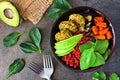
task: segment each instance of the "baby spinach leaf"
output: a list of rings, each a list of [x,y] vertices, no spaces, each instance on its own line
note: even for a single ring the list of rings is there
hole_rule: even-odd
[[[57,19],[61,14],[65,12],[66,11],[58,8],[51,8],[53,9],[49,9],[48,12],[47,16],[52,19]]]
[[[49,11],[48,9],[47,16],[52,19],[56,19],[63,13],[67,10],[72,8],[72,7],[68,1],[66,0],[54,0],[53,5],[53,9],[52,7]]]
[[[33,42],[38,48],[41,54],[41,49],[40,45],[41,39],[41,35],[39,29],[36,27],[32,27],[34,28],[31,28],[29,32],[29,36],[30,38]],[[32,43],[31,48],[33,45]],[[30,44],[29,43],[29,45],[30,45]]]
[[[95,63],[90,67],[95,67],[105,64],[105,60],[101,54],[97,52],[95,52],[96,58]]]
[[[119,76],[115,73],[112,73],[109,78],[109,80],[120,80]]]
[[[59,8],[65,10],[67,9],[71,9],[73,7],[66,1],[68,0],[54,0],[53,4],[55,8]]]
[[[94,72],[92,75],[92,80],[106,80],[106,74],[102,71],[98,71],[100,72]]]
[[[99,54],[104,54],[107,49],[109,45],[109,41],[107,40],[97,40],[96,42],[95,51],[101,53]]]
[[[9,34],[3,39],[3,45],[6,47],[10,47],[16,44],[19,38],[23,33],[24,32],[13,32]]]
[[[107,60],[110,53],[110,50],[109,47],[103,55],[104,59]]]
[[[25,65],[25,63],[24,59],[21,59],[19,58],[15,60],[14,61],[9,67],[9,71],[6,76],[6,80],[7,79],[11,76],[17,73],[21,72]]]
[[[91,48],[84,50],[81,56],[80,61],[80,69],[83,70],[87,69],[91,67],[91,65],[93,65],[96,59],[96,56],[94,52],[94,47],[91,47]]]
[[[87,42],[79,46],[79,51],[80,49],[81,53],[86,49],[88,49],[96,44],[90,41]]]
[[[26,53],[31,53],[35,52],[39,50],[38,47],[36,47],[33,43],[25,41],[23,42],[19,45],[21,50]]]

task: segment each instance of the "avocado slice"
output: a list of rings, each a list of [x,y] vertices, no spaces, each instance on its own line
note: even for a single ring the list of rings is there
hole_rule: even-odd
[[[59,46],[61,45],[57,46],[55,45],[54,47],[56,50],[60,50],[67,49],[77,44],[76,43],[76,42],[72,43],[68,43],[70,44],[67,46],[61,46],[63,45]]]
[[[77,34],[79,35],[76,35],[72,37],[62,41],[55,43],[54,49],[55,48],[56,49],[55,54],[57,54],[57,56],[60,56],[58,57],[63,56],[69,54],[71,51],[72,53],[72,51],[78,42],[82,37],[82,34]]]
[[[76,42],[76,43],[82,38],[82,34],[78,34],[78,35],[73,36],[69,38],[55,43],[55,47],[56,46],[64,47],[70,45],[70,43],[72,43]]]
[[[62,55],[60,56],[64,55],[63,56],[68,54],[74,49],[75,45],[67,49],[60,50],[56,50],[55,53],[58,55]]]
[[[18,12],[14,5],[13,6],[10,2],[6,1],[0,1],[0,18],[2,21],[10,26],[17,27],[19,25],[20,21],[20,17]]]

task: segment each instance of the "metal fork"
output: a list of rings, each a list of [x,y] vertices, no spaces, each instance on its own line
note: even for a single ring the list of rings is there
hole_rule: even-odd
[[[52,60],[50,55],[43,55],[43,59],[44,71],[44,78],[48,79],[49,80],[50,80],[50,78],[54,70]],[[40,73],[40,77],[43,77],[43,73],[42,76]]]

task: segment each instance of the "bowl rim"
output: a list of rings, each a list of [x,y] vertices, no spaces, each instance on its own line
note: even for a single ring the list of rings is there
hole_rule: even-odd
[[[51,32],[50,33],[50,45],[52,50],[52,54],[57,61],[64,66],[70,70],[77,72],[84,72],[82,73],[86,72],[89,72],[94,71],[105,65],[109,60],[113,53],[113,52],[115,45],[115,40],[116,42],[115,36],[115,32],[112,24],[111,21],[104,13],[97,9],[92,7],[84,6],[77,6],[79,7],[75,7],[66,11],[57,19],[56,20],[53,25],[52,28]],[[60,17],[61,19],[65,14],[70,12],[71,11],[76,9],[80,9],[81,8],[86,8],[96,11],[101,15],[105,17],[104,18],[108,21],[110,26],[109,26],[111,29],[113,37],[112,40],[112,44],[109,57],[107,58],[109,59],[107,59],[105,64],[97,67],[91,68],[84,70],[76,69],[68,67],[70,66],[64,65],[66,64],[62,62],[59,58],[59,57],[56,56],[54,52],[54,48],[52,47],[53,45],[52,37],[53,37],[52,33],[54,30],[54,26],[55,28],[56,23],[60,21]]]

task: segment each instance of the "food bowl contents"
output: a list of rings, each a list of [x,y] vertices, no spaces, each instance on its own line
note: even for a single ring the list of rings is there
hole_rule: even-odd
[[[110,41],[113,37],[113,35],[111,31],[111,27],[109,25],[107,20],[104,16],[100,15],[95,15],[87,14],[85,15],[77,13],[74,13],[69,15],[69,19],[64,21],[61,21],[58,25],[59,31],[55,34],[55,38],[56,42],[54,44],[55,52],[56,56],[58,56],[61,61],[65,64],[71,68],[77,69],[84,70],[100,66],[104,64],[108,58],[110,53]]]
[[[15,27],[17,27],[19,25],[20,21],[19,13],[18,12],[14,5],[13,6],[10,2],[6,1],[0,1],[0,15],[1,13],[0,18],[1,20],[10,26]]]

